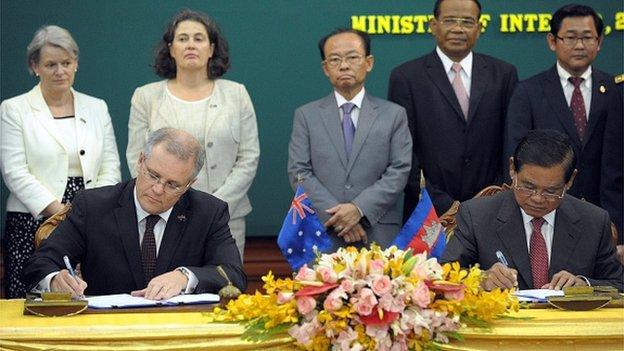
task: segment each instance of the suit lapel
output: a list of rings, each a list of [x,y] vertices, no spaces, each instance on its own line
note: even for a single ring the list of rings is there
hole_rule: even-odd
[[[487,69],[487,62],[476,54],[473,54],[473,63],[469,103],[469,107],[467,123],[471,124],[475,116],[478,105],[483,96],[488,84],[492,80],[489,72]]]
[[[586,135],[583,141],[583,147],[589,141],[599,121],[602,116],[601,111],[603,107],[608,105],[606,90],[607,84],[605,77],[595,70],[592,70],[592,77],[591,100],[590,110],[588,118],[588,126]]]
[[[543,91],[546,100],[550,105],[571,140],[579,150],[582,146],[573,119],[571,111],[565,97],[556,66],[549,70],[542,82],[543,86]]]
[[[207,117],[206,122],[205,132],[206,140],[210,140],[208,138],[209,132],[217,118],[215,117],[219,116],[224,105],[222,91],[221,93],[219,80],[217,78],[214,82],[213,92],[209,102],[208,101],[207,109],[205,112],[205,116]]]
[[[188,195],[184,195],[174,206],[167,222],[159,250],[155,270],[155,275],[163,274],[168,271],[175,252],[185,232],[186,225],[191,213],[189,208]]]
[[[551,250],[551,257],[549,267],[549,280],[556,273],[568,266],[567,263],[571,256],[571,254],[582,236],[582,233],[579,228],[580,217],[564,196],[564,199],[556,212],[553,239]]]
[[[74,107],[76,131],[76,141],[79,148],[85,143],[85,139],[87,134],[89,112],[86,106],[84,106],[83,101],[79,99],[75,91],[72,88],[72,92],[74,96]]]
[[[332,92],[332,94],[321,101],[319,106],[320,110],[321,120],[326,130],[344,168],[347,169],[348,162],[344,145],[344,138],[340,121],[340,116],[335,98]]]
[[[354,138],[351,154],[348,159],[347,174],[349,173],[353,166],[355,161],[357,158],[370,131],[372,126],[377,118],[378,112],[377,110],[378,106],[370,100],[367,94],[365,94],[359,116]]]
[[[464,116],[457,98],[446,73],[443,64],[435,51],[426,58],[427,73],[430,78],[455,111],[458,118],[465,122]]]
[[[54,124],[54,119],[49,108],[44,99],[42,93],[40,89],[40,85],[39,84],[28,93],[27,99],[38,120],[41,124],[48,132],[63,148],[67,152],[68,149],[64,142],[59,130]]]
[[[523,279],[527,287],[531,288],[533,285],[530,261],[527,248],[526,236],[519,207],[515,201],[512,191],[508,191],[506,195],[505,201],[501,207],[497,215],[497,219],[499,223],[496,233],[503,244],[509,259],[510,266],[518,271],[519,279]]]
[[[126,186],[119,201],[119,205],[114,211],[115,219],[117,223],[119,236],[120,236],[127,260],[137,288],[142,289],[145,285],[145,281],[142,269],[141,255],[138,231],[138,223],[136,213],[136,208],[134,202],[133,189],[134,191],[135,180],[131,180]]]

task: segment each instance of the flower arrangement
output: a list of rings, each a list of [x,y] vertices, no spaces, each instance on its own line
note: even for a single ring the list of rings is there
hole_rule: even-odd
[[[298,348],[309,350],[417,350],[430,347],[435,343],[449,343],[449,338],[460,339],[459,329],[466,323],[481,326],[510,310],[518,310],[518,302],[510,291],[494,290],[488,293],[479,288],[483,273],[476,267],[464,271],[457,263],[440,265],[435,258],[427,258],[426,253],[414,255],[411,250],[403,251],[393,246],[384,250],[373,244],[370,249],[342,248],[335,253],[319,255],[313,268],[303,265],[293,278],[275,279],[270,271],[263,279],[266,294],[243,295],[227,304],[226,309],[217,308],[210,314],[214,321],[247,321],[249,338],[270,338],[273,334],[288,330]]]

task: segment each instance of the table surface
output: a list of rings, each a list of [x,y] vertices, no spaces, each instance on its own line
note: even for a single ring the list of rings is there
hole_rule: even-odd
[[[204,312],[128,313],[83,314],[69,317],[40,317],[23,315],[23,300],[0,300],[0,349],[19,350],[45,350],[54,347],[65,350],[103,350],[113,348],[118,351],[133,350],[274,350],[292,350],[291,339],[287,334],[283,333],[261,344],[240,340],[245,327],[234,323],[210,323]],[[624,350],[624,308],[609,308],[592,311],[577,312],[552,309],[524,309],[512,314],[512,318],[495,320],[490,329],[466,328],[461,331],[465,341],[442,345],[445,350],[490,350],[494,349],[513,350],[546,349],[550,351],[562,348],[574,350]]]

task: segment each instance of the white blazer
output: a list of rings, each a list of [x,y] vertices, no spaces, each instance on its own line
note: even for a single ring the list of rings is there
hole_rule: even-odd
[[[43,97],[39,84],[29,92],[3,101],[0,107],[1,128],[0,153],[0,165],[4,181],[11,193],[7,202],[7,211],[28,212],[38,218],[42,211],[55,200],[60,201],[65,191],[69,167],[68,154],[59,130],[53,125],[53,117]],[[119,157],[111,119],[105,101],[78,92],[73,89],[77,145],[81,151],[79,157],[86,189],[118,183],[121,179]]]
[[[206,161],[204,165],[208,180],[207,186],[194,183],[193,188],[209,193],[228,203],[231,219],[242,218],[252,210],[247,194],[255,176],[260,154],[256,116],[249,94],[242,84],[223,79],[217,79],[206,112],[205,141]],[[128,127],[128,145],[126,154],[129,170],[134,178],[137,174],[136,165],[149,133],[163,127],[172,127],[184,129],[184,118],[177,119],[177,125],[166,125],[171,116],[178,116],[168,101],[166,89],[167,79],[137,88],[132,98]]]

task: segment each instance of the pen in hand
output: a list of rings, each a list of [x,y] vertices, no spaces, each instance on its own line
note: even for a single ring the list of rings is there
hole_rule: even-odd
[[[496,255],[498,259],[504,266],[509,267],[509,266],[508,262],[503,254],[499,249],[497,252],[496,250]]]
[[[75,272],[70,263],[69,259],[67,255],[65,255],[64,257],[63,255],[63,260],[67,269],[72,277],[78,282],[79,280],[79,278],[77,277]],[[84,295],[79,295],[78,298],[80,299],[84,299]]]
[[[499,250],[496,251],[496,255],[497,257],[499,262],[503,264],[505,267],[509,268],[509,264],[506,258],[503,253]],[[515,278],[514,286],[517,286],[517,276],[516,278],[514,273],[514,280]]]

